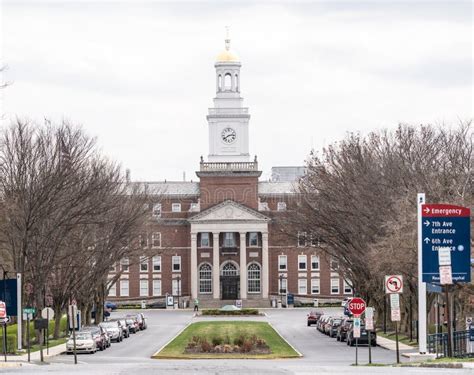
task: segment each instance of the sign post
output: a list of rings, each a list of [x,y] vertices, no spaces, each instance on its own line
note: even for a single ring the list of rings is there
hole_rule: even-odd
[[[50,307],[44,307],[41,313],[42,318],[47,320],[48,322],[46,338],[46,341],[47,353],[49,356],[49,321],[53,319],[54,317],[54,310]]]
[[[74,304],[70,305],[69,304],[68,312],[69,318],[71,323],[73,339],[73,348],[74,360],[74,364],[77,364],[76,340],[76,333],[75,335],[76,329],[77,310],[77,306]]]
[[[369,359],[369,364],[373,363],[372,362],[371,347],[372,340],[371,342],[371,332],[374,328],[374,323],[373,319],[374,313],[374,308],[372,307],[367,307],[365,313],[365,326],[367,333],[368,331]]]
[[[358,339],[360,336],[360,327],[361,329],[360,315],[362,315],[366,309],[366,303],[363,299],[356,297],[351,300],[347,305],[349,311],[354,317],[353,328],[354,326],[353,334],[356,341],[356,365],[358,365]]]
[[[6,329],[7,323],[6,325],[7,318],[6,303],[2,301],[0,301],[0,322],[2,325],[3,330],[2,334],[3,340],[3,345],[4,361],[7,362],[7,346],[6,333]]]
[[[423,280],[423,238],[422,209],[425,202],[425,193],[418,193],[417,198],[417,208],[418,230],[418,330],[419,352],[421,354],[426,354],[427,350],[427,326],[426,322],[427,318],[426,307],[426,284]]]

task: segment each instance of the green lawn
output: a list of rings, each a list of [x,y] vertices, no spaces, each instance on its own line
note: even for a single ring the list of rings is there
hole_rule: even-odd
[[[399,339],[399,342],[408,345],[415,347],[419,346],[418,345],[416,341],[416,337],[414,337],[414,341],[410,341],[410,339],[407,335],[399,333],[398,335]],[[377,335],[383,337],[390,339],[394,341],[396,340],[396,335],[394,331],[388,331],[385,335],[382,330],[377,330]]]
[[[266,322],[230,321],[213,321],[211,322],[201,322],[193,323],[187,327],[184,331],[175,338],[164,348],[160,352],[155,354],[152,358],[161,359],[170,359],[209,358],[213,359],[228,358],[266,358],[270,359],[277,358],[286,358],[299,357],[298,353]],[[242,353],[221,353],[185,354],[184,351],[187,344],[194,336],[205,336],[210,340],[215,336],[228,336],[232,340],[242,334],[251,335],[255,334],[256,336],[264,339],[271,350],[270,354],[253,355]]]

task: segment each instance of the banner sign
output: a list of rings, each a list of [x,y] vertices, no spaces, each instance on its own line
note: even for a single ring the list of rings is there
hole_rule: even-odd
[[[470,236],[470,209],[465,207],[443,204],[423,204],[422,209],[422,281],[430,283],[440,283],[438,251],[442,248],[449,248],[451,253],[452,278],[453,282],[471,282],[471,274],[470,259],[471,255]],[[441,256],[443,260],[447,261],[447,256]]]
[[[6,307],[9,316],[17,316],[17,278],[14,279],[7,279],[4,281],[0,279],[0,299],[6,303]],[[7,295],[4,297],[4,293]]]

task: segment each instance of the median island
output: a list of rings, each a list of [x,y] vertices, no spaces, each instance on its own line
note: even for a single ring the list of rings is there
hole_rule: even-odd
[[[211,322],[197,322],[190,325],[159,352],[152,356],[156,359],[223,359],[236,358],[243,359],[247,358],[260,359],[293,358],[300,356],[267,322],[241,321],[213,321]]]

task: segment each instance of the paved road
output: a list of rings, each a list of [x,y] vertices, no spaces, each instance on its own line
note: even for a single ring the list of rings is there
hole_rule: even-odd
[[[291,374],[368,374],[441,374],[445,375],[469,373],[469,370],[428,369],[381,367],[358,367],[350,366],[354,361],[355,349],[322,335],[313,327],[307,327],[305,323],[307,309],[294,309],[290,310],[266,310],[267,317],[257,319],[270,321],[275,327],[304,357],[298,359],[274,360],[154,360],[149,357],[165,344],[190,322],[212,318],[193,318],[192,311],[174,311],[148,310],[146,314],[148,318],[148,329],[134,335],[120,343],[114,343],[111,348],[93,355],[82,354],[78,356],[79,362],[77,366],[73,365],[73,356],[61,355],[54,358],[46,365],[26,365],[18,369],[0,369],[0,373],[11,374],[98,374],[102,375],[159,374],[173,375],[178,374],[223,374],[227,375],[242,374],[286,375]],[[383,363],[392,363],[396,360],[394,352],[376,347],[373,353],[374,362]],[[367,363],[367,348],[360,348],[360,363]],[[114,313],[116,317],[124,313]]]

